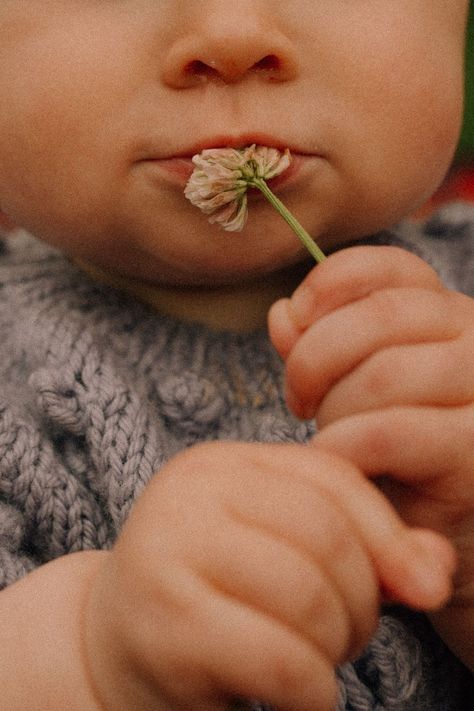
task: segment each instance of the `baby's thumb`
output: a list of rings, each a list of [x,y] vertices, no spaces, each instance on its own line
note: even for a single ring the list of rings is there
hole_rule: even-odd
[[[380,571],[382,586],[382,593],[386,601],[401,603],[420,610],[431,611],[441,608],[446,604],[452,593],[452,577],[456,568],[456,554],[454,549],[447,539],[435,532],[427,529],[407,529],[399,550],[392,557],[389,565]]]
[[[386,599],[426,611],[436,610],[447,602],[452,592],[452,578],[456,565],[456,553],[449,541],[440,534],[428,529],[411,527],[401,517],[383,493],[358,467],[326,450],[326,443],[319,434],[310,444],[320,453],[331,457],[329,471],[332,475],[326,478],[319,476],[319,483],[326,487],[356,526],[371,558],[383,595]]]

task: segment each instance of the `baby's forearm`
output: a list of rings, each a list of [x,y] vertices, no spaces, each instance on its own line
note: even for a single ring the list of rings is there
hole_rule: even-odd
[[[1,706],[3,711],[55,711],[66,709],[70,711],[100,711],[91,689],[81,647],[81,609],[91,580],[107,553],[101,552],[85,552],[67,556],[42,567],[0,593],[0,670]]]

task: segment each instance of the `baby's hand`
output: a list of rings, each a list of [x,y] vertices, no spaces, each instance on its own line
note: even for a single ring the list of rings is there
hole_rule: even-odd
[[[336,456],[305,445],[263,445],[218,442],[191,448],[171,461],[144,491],[94,587],[86,611],[85,652],[101,708],[117,711],[196,711],[225,711],[232,698],[261,698],[284,710],[329,711],[335,703],[335,667],[357,653],[365,645],[376,626],[381,593],[419,608],[434,609],[449,597],[453,558],[451,547],[438,535],[406,527],[378,489],[353,465]]]
[[[291,299],[276,303],[270,315],[270,327],[275,345],[286,360],[289,404],[298,416],[316,417],[321,431],[313,443],[349,459],[369,476],[388,475],[381,485],[408,524],[433,528],[447,535],[456,545],[460,556],[454,596],[449,609],[449,626],[459,617],[453,636],[443,631],[447,640],[470,665],[474,663],[474,600],[474,300],[445,288],[432,269],[417,257],[393,247],[355,247],[333,255],[309,275]],[[463,616],[455,612],[459,607],[469,610]],[[466,644],[471,646],[467,657]]]

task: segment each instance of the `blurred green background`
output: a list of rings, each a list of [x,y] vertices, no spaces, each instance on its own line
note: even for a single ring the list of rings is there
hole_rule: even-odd
[[[468,32],[466,62],[466,102],[464,124],[459,146],[459,156],[462,161],[467,161],[474,164],[474,2],[470,2],[470,15]]]

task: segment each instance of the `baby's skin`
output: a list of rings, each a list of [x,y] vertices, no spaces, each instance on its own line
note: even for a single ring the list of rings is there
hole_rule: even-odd
[[[473,369],[474,300],[446,290],[432,270],[416,257],[394,248],[358,246],[333,254],[299,285],[305,253],[282,219],[263,200],[253,199],[248,225],[238,237],[229,238],[185,200],[179,168],[204,147],[237,147],[255,142],[291,149],[299,169],[278,194],[325,251],[391,226],[421,205],[443,179],[456,145],[462,114],[462,65],[468,0],[383,0],[349,3],[338,0],[125,0],[121,2],[62,0],[3,0],[0,4],[0,95],[8,109],[0,112],[0,226],[18,224],[104,279],[148,287],[148,301],[180,318],[189,317],[189,293],[200,308],[191,317],[212,326],[211,315],[226,311],[218,327],[246,330],[265,325],[268,308],[270,337],[285,362],[288,406],[300,417],[316,417],[320,432],[310,444],[202,443],[172,458],[143,491],[112,550],[74,553],[47,564],[0,593],[0,681],[4,711],[227,711],[232,698],[262,698],[283,711],[332,711],[336,696],[335,668],[359,653],[376,629],[381,601],[396,602],[427,612],[451,649],[474,671]]]

